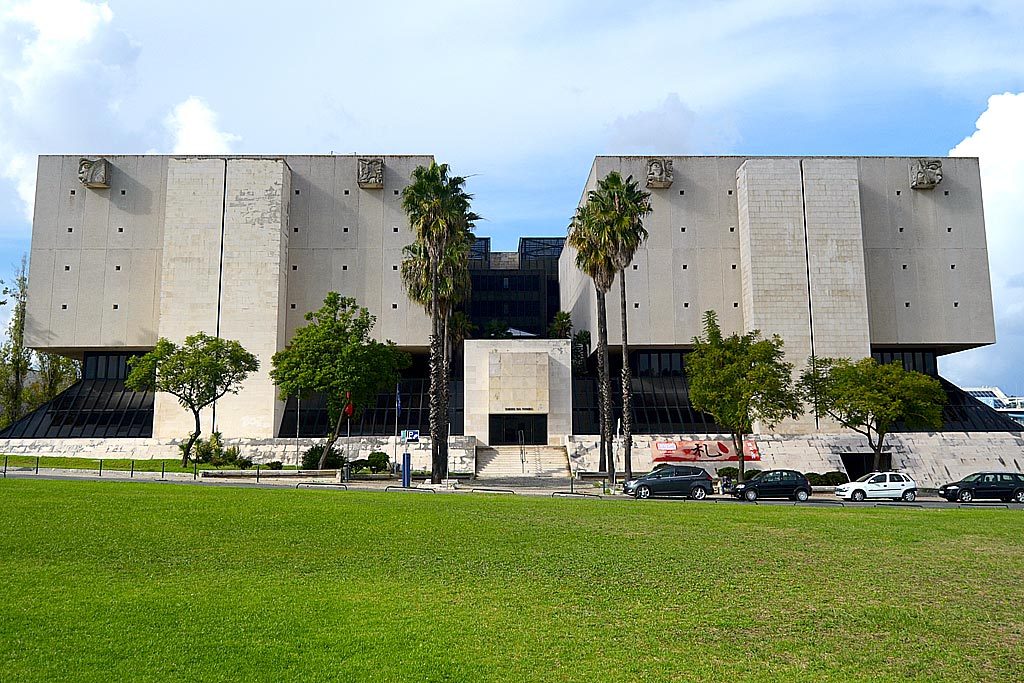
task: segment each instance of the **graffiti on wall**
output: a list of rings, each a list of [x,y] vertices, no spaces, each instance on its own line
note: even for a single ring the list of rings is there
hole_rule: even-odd
[[[705,441],[652,441],[652,461],[657,462],[732,462],[740,460],[731,441],[703,440]],[[744,441],[744,459],[750,461],[760,461],[760,454],[754,441]]]

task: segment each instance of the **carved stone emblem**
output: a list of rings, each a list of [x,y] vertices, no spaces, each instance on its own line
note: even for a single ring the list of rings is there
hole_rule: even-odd
[[[942,179],[942,163],[940,159],[919,159],[911,163],[910,170],[910,183],[912,189],[932,189],[938,185]]]
[[[359,187],[366,189],[382,189],[384,186],[384,159],[381,157],[374,157],[370,158],[358,158],[358,175],[357,179]]]
[[[110,167],[108,161],[102,158],[94,159],[84,158],[80,158],[78,176],[80,181],[85,187],[93,189],[105,189],[110,187]]]
[[[647,175],[646,186],[649,188],[658,188],[662,189],[671,187],[673,180],[673,164],[671,159],[656,158],[652,158],[647,160]]]

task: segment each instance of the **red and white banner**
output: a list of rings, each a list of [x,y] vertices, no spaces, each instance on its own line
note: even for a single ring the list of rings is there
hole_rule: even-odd
[[[718,461],[737,462],[739,458],[731,441],[652,441],[653,462]],[[744,441],[744,459],[750,461],[760,461],[760,454],[754,441]]]

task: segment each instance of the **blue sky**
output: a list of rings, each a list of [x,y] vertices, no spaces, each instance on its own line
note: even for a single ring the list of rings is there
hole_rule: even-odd
[[[1024,176],[1024,2],[933,0],[839,2],[732,0],[718,2],[522,0],[515,2],[280,2],[0,0],[0,275],[8,274],[28,245],[35,155],[42,153],[244,152],[261,153],[431,153],[470,178],[476,209],[488,219],[479,227],[500,248],[511,248],[518,236],[562,234],[595,155],[626,153],[945,155],[952,151],[981,157],[999,344],[944,359],[942,372],[960,384],[1000,384],[1006,391],[1024,393],[1024,369],[1015,357],[1024,339],[1024,267],[1017,256],[1024,244],[1024,209],[1017,207]]]

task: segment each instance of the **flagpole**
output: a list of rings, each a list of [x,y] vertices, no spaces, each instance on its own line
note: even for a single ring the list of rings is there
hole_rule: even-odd
[[[396,383],[396,400],[395,405],[396,409],[395,422],[395,434],[393,460],[393,470],[398,465],[397,456],[398,437],[399,431],[398,432],[400,408],[400,383]]]

